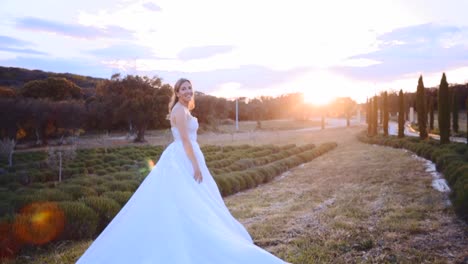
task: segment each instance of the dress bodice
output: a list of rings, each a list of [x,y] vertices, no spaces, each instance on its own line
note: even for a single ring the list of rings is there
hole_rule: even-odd
[[[192,141],[196,141],[197,139],[197,131],[199,126],[197,118],[190,115],[189,116],[187,122],[187,126],[189,135],[189,139]],[[178,128],[174,126],[172,126],[171,129],[174,139],[174,141],[181,141],[181,137]]]

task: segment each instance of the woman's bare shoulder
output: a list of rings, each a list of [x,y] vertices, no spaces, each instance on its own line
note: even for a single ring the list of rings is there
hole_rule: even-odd
[[[187,113],[186,109],[182,106],[178,104],[175,104],[171,111],[171,115],[170,113],[171,119],[187,119]]]

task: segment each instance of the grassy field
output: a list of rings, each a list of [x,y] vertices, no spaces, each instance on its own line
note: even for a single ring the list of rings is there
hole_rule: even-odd
[[[415,159],[406,151],[360,143],[355,137],[364,127],[351,127],[311,132],[275,130],[227,134],[204,133],[198,137],[201,144],[229,145],[242,144],[299,144],[312,143],[317,144],[333,141],[338,143],[338,148],[306,164],[288,171],[271,182],[225,198],[226,203],[233,215],[245,225],[257,244],[276,255],[294,264],[311,263],[462,263],[468,261],[468,226],[454,215],[452,208],[447,205],[448,198],[431,187],[431,174],[426,172],[422,162]],[[9,263],[73,263],[89,245],[91,241],[76,242],[62,242],[32,251]],[[150,143],[156,144],[158,139],[150,136]]]
[[[271,120],[261,121],[261,127],[258,129],[256,121],[245,121],[239,122],[239,128],[238,132],[249,132],[257,130],[292,130],[296,129],[307,128],[315,126],[321,126],[321,121],[303,120],[295,120],[285,119],[283,120]],[[232,124],[227,124],[221,125],[217,128],[221,131],[219,132],[228,133],[232,133],[236,132],[234,121]]]
[[[261,122],[261,129],[257,129],[257,121],[243,121],[239,122],[239,130],[236,132],[235,122],[229,122],[229,124],[220,124],[216,129],[216,133],[211,130],[200,131],[199,138],[211,138],[216,135],[215,143],[223,140],[222,144],[256,144],[256,136],[260,133],[267,132],[275,134],[282,132],[281,135],[284,135],[286,131],[295,130],[305,128],[318,127],[322,125],[319,121],[306,120],[298,120],[286,119],[282,120],[267,120]],[[136,145],[141,145],[141,143],[132,143],[131,139],[127,138],[127,132],[113,132],[107,135],[101,134],[89,134],[80,136],[76,146],[80,148],[115,147],[121,146]],[[161,145],[165,146],[172,142],[173,139],[171,129],[162,129],[160,130],[149,130],[145,132],[145,137],[149,145]],[[42,151],[46,148],[40,148],[26,149],[23,145],[19,145],[17,151]],[[48,140],[51,145],[55,145],[55,140]]]

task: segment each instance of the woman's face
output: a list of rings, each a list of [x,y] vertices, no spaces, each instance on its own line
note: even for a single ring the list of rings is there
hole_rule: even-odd
[[[193,96],[193,92],[191,83],[186,81],[187,82],[182,83],[177,93],[178,98],[179,96],[179,101],[182,101],[187,103],[190,102]]]

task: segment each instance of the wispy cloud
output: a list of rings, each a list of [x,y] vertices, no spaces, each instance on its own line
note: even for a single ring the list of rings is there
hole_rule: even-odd
[[[151,11],[158,12],[162,10],[159,6],[151,2],[146,2],[148,3],[144,3],[143,6],[144,7],[149,10]]]
[[[355,56],[349,59],[362,59],[379,61],[381,63],[363,67],[335,67],[334,70],[343,74],[359,79],[363,79],[373,81],[393,80],[399,78],[408,73],[426,73],[438,71],[443,71],[454,68],[468,65],[468,38],[465,39],[460,37],[468,33],[468,28],[430,24],[421,25],[403,28],[381,35],[378,39],[380,43],[379,50],[371,53]]]
[[[80,38],[92,39],[97,38],[113,38],[128,39],[132,38],[132,32],[123,28],[119,26],[109,26],[102,28],[95,27],[91,26],[87,26],[76,24],[71,24],[48,20],[32,17],[26,17],[17,20],[16,26],[21,29],[35,31],[40,31],[58,34],[71,37]]]
[[[3,46],[25,46],[31,44],[31,43],[26,41],[10,37],[6,36],[4,36],[0,35],[0,45]]]
[[[194,72],[162,71],[155,71],[141,72],[141,74],[146,74],[150,76],[162,76],[166,81],[171,83],[182,77],[188,78],[193,81],[194,85],[197,85],[196,89],[206,93],[216,92],[222,83],[238,83],[240,87],[251,90],[267,88],[274,85],[284,84],[298,76],[305,73],[311,69],[309,68],[298,68],[286,71],[280,71],[272,70],[262,66],[254,65],[244,65],[237,68],[225,69],[221,69],[212,71]]]
[[[204,59],[207,58],[214,56],[218,54],[227,53],[233,50],[234,48],[233,46],[221,45],[212,45],[210,46],[190,47],[186,48],[179,52],[178,57],[182,60]]]
[[[8,47],[1,47],[0,45],[0,51],[4,51],[18,53],[32,54],[37,55],[46,55],[46,53],[31,49],[12,48]]]
[[[0,36],[0,51],[4,51],[16,53],[32,54],[37,55],[45,55],[46,53],[32,49],[26,47],[32,45],[32,43],[22,40],[14,38],[7,36]]]
[[[118,44],[120,45],[115,45],[105,48],[89,51],[89,53],[94,55],[98,57],[98,58],[116,60],[124,60],[141,59],[145,58],[147,59],[152,58],[156,58],[152,52],[152,48],[144,46],[131,44]]]

